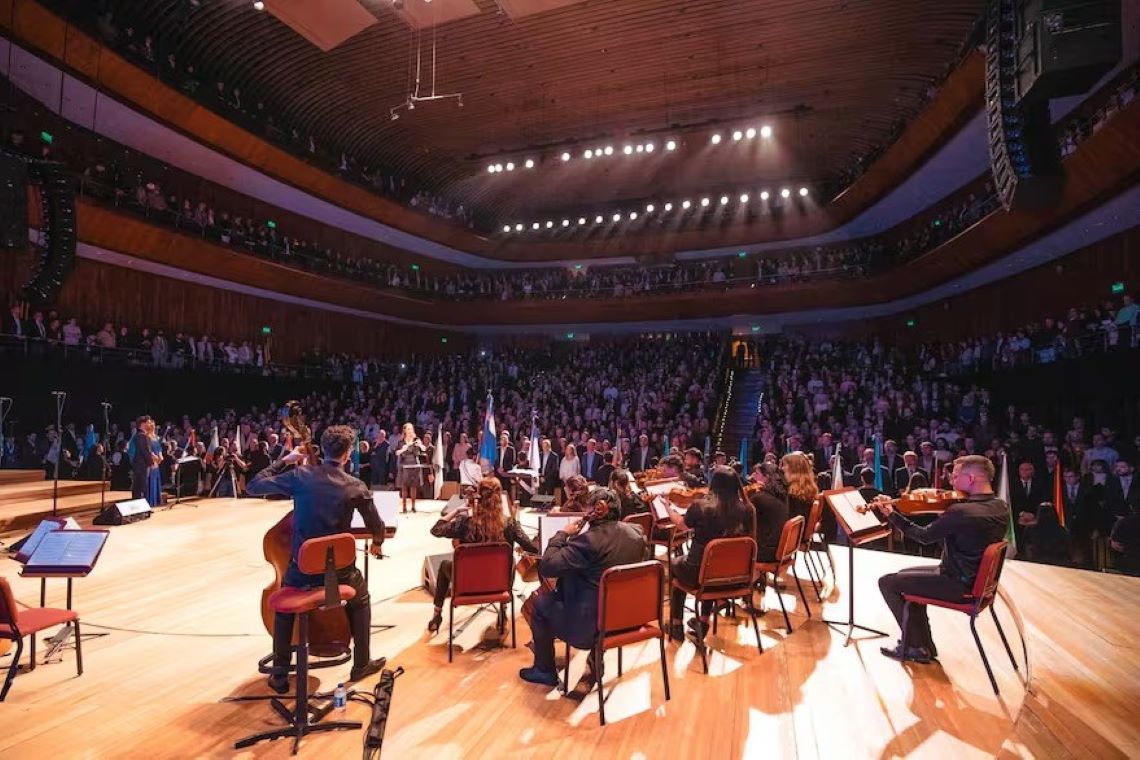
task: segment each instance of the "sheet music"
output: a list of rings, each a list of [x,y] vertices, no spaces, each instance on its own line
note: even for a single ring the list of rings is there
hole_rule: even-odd
[[[656,496],[650,503],[650,508],[655,520],[660,522],[670,519],[670,504],[668,500],[665,496]]]
[[[56,530],[47,534],[40,543],[35,552],[25,565],[27,571],[34,571],[38,569],[81,570],[91,570],[108,536],[107,531],[76,531]]]
[[[544,554],[550,539],[560,530],[570,523],[580,520],[585,516],[581,513],[556,513],[539,515],[539,543],[540,553]]]
[[[865,507],[867,503],[858,490],[851,490],[840,493],[831,494],[827,497],[833,506],[840,514],[852,533],[860,533],[867,530],[881,527],[882,522],[874,510],[859,511],[861,507]]]
[[[684,487],[682,482],[679,478],[663,482],[648,485],[645,490],[650,494],[654,496],[665,496],[674,490]]]
[[[62,520],[46,519],[40,522],[35,529],[22,546],[17,555],[17,561],[26,562],[35,552],[42,540],[51,532],[67,526]],[[77,523],[74,529],[78,529]]]
[[[372,495],[373,502],[384,525],[387,530],[395,529],[397,525],[399,512],[398,505],[398,492],[374,491]],[[358,509],[353,511],[350,529],[355,530],[363,530],[367,529],[362,515]]]

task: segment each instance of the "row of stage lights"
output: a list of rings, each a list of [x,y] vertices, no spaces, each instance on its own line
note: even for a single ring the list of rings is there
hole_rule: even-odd
[[[643,143],[628,143],[618,148],[612,145],[599,146],[584,149],[580,155],[582,159],[589,160],[617,155],[653,154],[657,148],[656,142],[648,141]],[[753,127],[734,130],[730,135],[732,142],[754,139],[758,136],[764,140],[772,137],[772,127],[765,125],[757,129]],[[536,162],[534,158],[527,158],[519,164],[512,161],[490,163],[485,170],[491,174],[513,171],[518,168],[531,169],[535,168]],[[664,152],[673,152],[678,148],[678,142],[674,139],[669,139],[664,142]],[[559,156],[561,163],[569,163],[575,157],[570,150],[563,150]],[[709,137],[711,145],[720,145],[725,138],[718,132]]]
[[[616,212],[609,216],[614,224],[623,220],[636,221],[641,215],[638,211]],[[528,226],[522,223],[506,224],[502,227],[502,233],[523,232]],[[553,220],[548,220],[544,223],[533,222],[529,225],[532,231],[555,228],[556,224]],[[706,196],[700,199],[697,205],[704,210],[713,206],[713,198]],[[679,204],[681,211],[690,211],[694,205],[693,201],[686,199]],[[783,199],[790,199],[793,191],[786,187],[779,190],[779,196]],[[660,207],[663,214],[671,213],[675,207],[672,202],[667,202]],[[649,202],[645,207],[644,214],[647,216],[657,211],[657,205]],[[719,197],[719,207],[727,206],[732,200],[728,194]],[[596,214],[593,219],[595,226],[606,222],[606,214]],[[747,193],[741,193],[738,198],[740,204],[744,205],[750,202],[751,196]],[[806,198],[809,194],[808,187],[800,187],[797,193],[799,197]],[[761,201],[768,201],[772,195],[765,189],[758,196]],[[577,226],[586,226],[589,221],[588,217],[582,216],[577,218]],[[563,218],[560,223],[561,228],[568,228],[573,224],[569,218]]]

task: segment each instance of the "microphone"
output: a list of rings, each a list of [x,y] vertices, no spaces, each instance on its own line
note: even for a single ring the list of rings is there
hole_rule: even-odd
[[[67,392],[63,391],[51,391],[52,395],[57,396],[65,396]]]
[[[112,407],[112,406],[109,402],[103,401],[99,403],[101,404],[101,406],[107,409],[113,408]]]
[[[13,399],[9,397],[6,397],[0,396],[0,401],[6,401],[11,402]]]

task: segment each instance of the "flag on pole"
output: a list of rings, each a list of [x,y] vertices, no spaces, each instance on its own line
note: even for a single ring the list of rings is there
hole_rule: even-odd
[[[532,424],[530,436],[530,446],[528,454],[529,469],[537,475],[541,458],[540,452],[539,435],[536,415],[532,413]]]
[[[354,436],[353,447],[351,457],[351,474],[356,477],[359,477],[361,465],[360,442],[359,432],[354,432]]]
[[[876,489],[881,492],[884,490],[885,486],[882,475],[882,458],[881,441],[880,437],[877,433],[874,437],[874,458],[875,478],[874,485]]]
[[[196,445],[197,440],[196,437],[196,431],[192,429],[189,434],[187,441],[186,448],[187,454],[191,454]]]
[[[1056,512],[1059,524],[1062,528],[1066,527],[1063,500],[1062,469],[1059,459],[1054,469],[1053,498],[1054,508]]]
[[[997,492],[997,497],[1003,501],[1007,506],[1008,525],[1005,539],[1009,545],[1008,558],[1015,558],[1017,551],[1016,536],[1009,492],[1009,483],[1008,460],[1007,454],[1003,451],[1001,458],[1001,469]]]
[[[212,455],[215,450],[219,447],[219,434],[218,427],[215,425],[213,429],[210,441],[207,447],[207,453]]]
[[[739,452],[739,460],[747,471],[748,466],[748,456],[749,442],[747,437],[742,437]]]
[[[479,454],[480,459],[486,462],[488,466],[494,467],[498,457],[497,440],[497,433],[494,415],[494,402],[493,395],[488,395],[487,407],[480,445]]]
[[[240,456],[243,452],[242,431],[241,431],[240,425],[236,428],[234,437],[236,442],[237,455]]]
[[[435,445],[435,449],[432,462],[435,475],[433,490],[433,498],[438,499],[440,498],[443,482],[444,454],[443,449],[442,424],[438,425]]]

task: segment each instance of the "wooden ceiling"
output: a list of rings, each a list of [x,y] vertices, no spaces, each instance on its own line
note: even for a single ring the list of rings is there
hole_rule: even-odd
[[[242,0],[206,0],[187,13],[187,0],[117,0],[116,24],[134,23],[138,34],[151,33],[183,62],[195,62],[201,74],[241,88],[246,103],[258,98],[329,145],[340,145],[369,165],[383,165],[439,189],[456,201],[486,209],[503,221],[573,211],[628,199],[670,197],[787,182],[814,184],[836,176],[863,153],[887,140],[893,124],[916,113],[926,90],[955,58],[982,9],[983,0],[593,0],[569,5],[524,3],[474,0],[479,13],[418,32],[423,65],[420,95],[430,93],[432,40],[437,44],[437,93],[462,92],[463,108],[453,100],[422,103],[393,122],[388,110],[407,99],[418,34],[387,0],[359,0],[378,21],[326,53],[271,15]],[[769,123],[775,132],[770,142],[710,147],[712,131]],[[489,175],[485,167],[493,160],[519,163],[531,155],[540,161],[534,170]],[[619,156],[624,141],[645,141],[650,134],[659,143],[653,156]],[[589,162],[579,158],[586,147],[613,144],[619,155]],[[673,154],[659,150],[668,136],[681,142]],[[566,165],[557,158],[565,145],[576,157]]]

